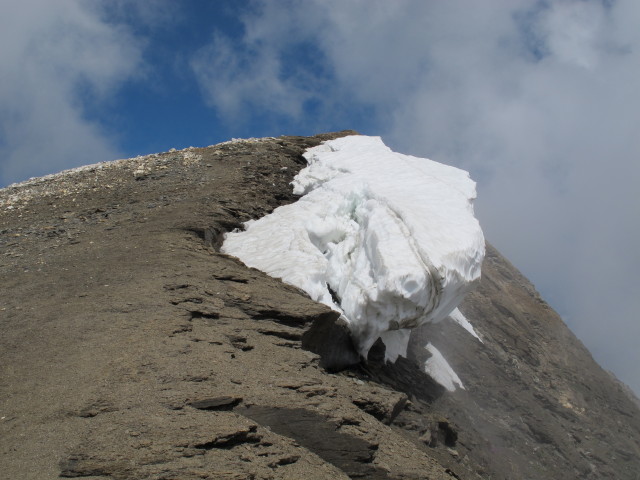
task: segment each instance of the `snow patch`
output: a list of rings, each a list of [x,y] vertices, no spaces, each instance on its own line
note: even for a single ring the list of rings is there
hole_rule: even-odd
[[[426,373],[430,375],[435,381],[444,387],[449,391],[455,391],[457,387],[464,389],[462,382],[460,379],[437,348],[430,343],[429,343],[424,347],[431,355],[431,357],[425,361],[424,369]]]
[[[484,343],[483,341],[475,331],[472,325],[466,317],[462,313],[458,308],[456,308],[447,316],[453,321],[459,325],[472,335],[482,343]]]
[[[228,233],[221,251],[239,257],[244,263],[301,288],[313,298],[341,312],[350,328],[358,350],[365,358],[369,349],[379,337],[386,344],[387,360],[394,361],[399,354],[405,356],[410,330],[426,322],[442,320],[450,314],[480,275],[480,268],[484,254],[484,237],[473,212],[475,185],[467,172],[426,159],[396,153],[387,148],[379,137],[349,136],[326,142],[307,151],[304,156],[310,164],[293,179],[294,193],[303,195],[296,203],[280,207],[265,217],[245,224],[245,230]]]

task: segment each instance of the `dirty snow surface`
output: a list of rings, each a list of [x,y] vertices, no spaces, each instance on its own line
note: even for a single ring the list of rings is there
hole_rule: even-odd
[[[484,252],[484,237],[473,211],[475,184],[465,171],[425,159],[392,152],[379,137],[350,136],[329,141],[308,150],[304,155],[309,164],[293,179],[294,192],[302,197],[295,203],[277,208],[272,214],[246,224],[244,230],[227,234],[222,251],[240,258],[244,263],[305,290],[312,298],[340,311],[349,325],[358,350],[363,357],[379,337],[386,344],[387,360],[394,361],[398,355],[406,355],[410,329],[427,322],[441,321],[453,311],[479,276]]]
[[[425,371],[437,382],[449,391],[455,391],[457,387],[464,389],[462,382],[458,376],[448,363],[444,357],[435,346],[429,343],[424,348],[432,355],[426,361],[424,367]]]
[[[449,318],[463,328],[469,333],[482,343],[484,343],[483,341],[477,333],[470,322],[458,308],[456,308],[449,314]]]

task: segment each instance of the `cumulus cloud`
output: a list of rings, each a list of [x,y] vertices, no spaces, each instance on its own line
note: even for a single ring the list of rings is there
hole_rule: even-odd
[[[322,79],[309,69],[313,59],[306,57],[304,62],[287,62],[288,58],[302,54],[305,47],[311,47],[317,30],[306,31],[296,18],[297,12],[289,12],[272,3],[254,4],[261,15],[244,18],[245,34],[238,39],[215,33],[210,44],[203,47],[192,56],[191,67],[199,83],[206,101],[228,119],[246,120],[252,107],[279,115],[298,118],[304,110],[305,103],[312,99]],[[295,38],[295,42],[290,42],[290,38]]]
[[[640,75],[640,7],[636,1],[559,0],[555,2],[492,0],[486,2],[402,0],[258,2],[259,10],[244,17],[243,43],[232,46],[220,36],[193,61],[210,103],[232,114],[248,104],[300,117],[309,111],[305,107],[311,100],[325,106],[320,115],[368,104],[374,113],[376,129],[395,150],[414,153],[468,169],[479,183],[478,214],[489,239],[525,272],[559,311],[600,362],[640,392],[640,351],[634,343],[640,338],[639,301],[634,291],[639,270],[640,210],[637,183],[640,178],[639,92],[635,86]],[[291,52],[297,47],[312,53],[315,64],[303,72]]]
[[[0,184],[48,173],[72,166],[116,158],[118,154],[115,143],[99,124],[89,118],[90,106],[108,101],[110,94],[124,81],[135,75],[141,58],[141,44],[127,30],[104,20],[99,9],[102,3],[73,0],[27,0],[4,0],[1,7],[0,24],[0,153]]]
[[[245,42],[244,51],[240,55],[236,50],[237,46],[224,36],[216,35],[211,44],[201,49],[192,59],[191,66],[203,90],[204,96],[208,103],[218,109],[225,118],[241,118],[250,115],[247,108],[257,104],[262,108],[295,117],[300,115],[304,101],[309,96],[306,91],[298,86],[302,82],[281,76],[282,64],[277,54],[269,49],[254,49],[250,40]]]

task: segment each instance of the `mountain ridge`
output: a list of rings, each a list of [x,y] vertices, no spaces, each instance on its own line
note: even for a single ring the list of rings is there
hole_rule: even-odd
[[[479,287],[460,305],[484,343],[451,321],[427,326],[413,333],[409,358],[387,366],[379,349],[371,351],[369,362],[334,374],[324,370],[320,356],[304,349],[304,335],[315,325],[335,319],[335,314],[298,291],[216,251],[224,233],[295,199],[288,184],[304,163],[303,150],[351,131],[308,137],[285,137],[236,141],[97,165],[8,187],[0,191],[0,233],[4,303],[2,310],[2,398],[0,449],[7,478],[406,478],[636,478],[640,467],[640,431],[638,407],[595,361],[524,277],[490,245]],[[466,387],[448,393],[422,371],[426,341],[439,347]]]

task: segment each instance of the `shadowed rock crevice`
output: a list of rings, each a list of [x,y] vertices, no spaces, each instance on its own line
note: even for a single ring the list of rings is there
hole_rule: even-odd
[[[276,433],[293,439],[324,460],[334,465],[344,472],[351,478],[365,478],[375,480],[390,480],[395,477],[390,477],[387,472],[373,465],[378,445],[339,431],[338,426],[325,417],[317,413],[306,409],[296,408],[278,408],[259,406],[253,406],[245,409],[236,409],[236,411],[265,427],[269,428]]]
[[[407,394],[410,398],[414,398],[427,403],[432,403],[442,396],[447,390],[428,375],[414,359],[408,359],[401,356],[393,363],[385,362],[385,345],[379,338],[369,351],[367,362],[360,363],[356,370],[360,372],[362,378],[382,384]]]
[[[243,444],[259,443],[262,439],[262,437],[256,433],[257,427],[255,426],[251,426],[245,431],[235,432],[229,435],[216,438],[207,442],[196,444],[193,447],[197,449],[209,450],[214,449],[230,449]]]
[[[349,328],[338,312],[333,312],[315,320],[304,334],[302,338],[302,347],[319,355],[320,355],[320,366],[331,372],[337,372],[353,366],[359,364],[360,357],[354,346]]]
[[[242,223],[236,220],[222,221],[219,220],[208,226],[204,227],[187,227],[185,230],[194,234],[202,241],[205,247],[218,253],[224,241],[224,234],[235,229],[242,228]]]
[[[189,406],[199,410],[214,411],[229,411],[241,403],[243,399],[241,397],[221,396],[222,397],[217,397],[198,400],[190,402]]]

